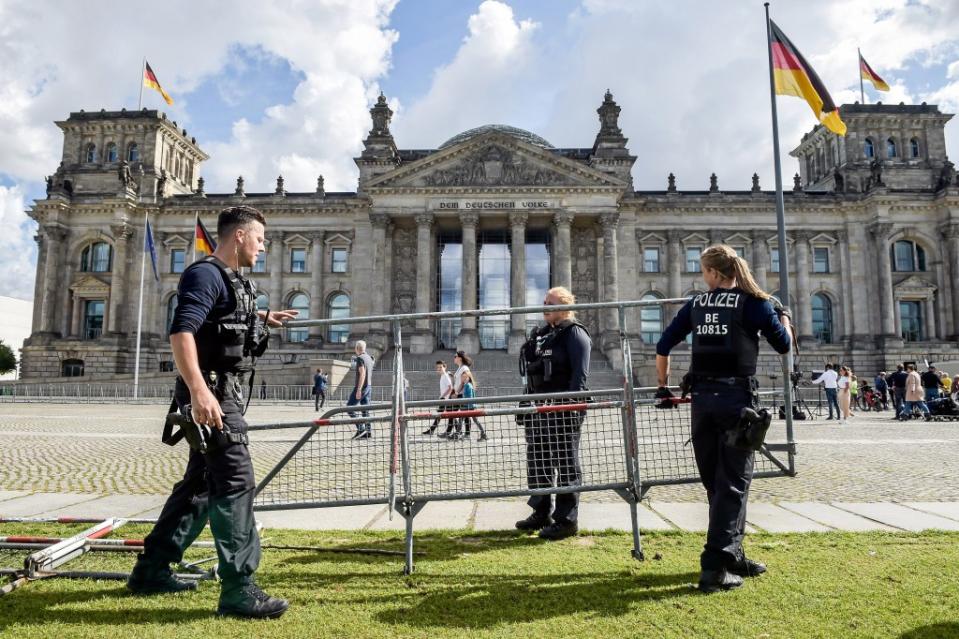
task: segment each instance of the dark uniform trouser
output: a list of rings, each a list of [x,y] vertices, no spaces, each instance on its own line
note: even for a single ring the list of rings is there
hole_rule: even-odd
[[[709,506],[709,521],[705,549],[701,556],[701,567],[705,570],[716,570],[729,567],[743,555],[741,546],[744,534],[748,493],[753,474],[754,452],[728,446],[725,442],[725,431],[737,423],[743,406],[751,405],[750,393],[746,389],[725,384],[703,382],[696,385],[692,395],[691,415],[693,448],[701,480],[706,490]]]
[[[322,408],[325,403],[326,396],[325,395],[325,390],[314,389],[313,394],[315,398],[315,412]]]
[[[581,484],[581,469],[579,456],[582,416],[576,412],[533,414],[525,427],[528,487],[533,488],[549,488],[554,486],[577,486]],[[553,518],[561,522],[577,522],[579,493],[556,494]],[[535,513],[542,516],[550,515],[551,506],[551,495],[534,495],[529,498],[528,503]]]
[[[218,557],[218,571],[225,585],[248,583],[258,566],[261,554],[259,537],[254,524],[253,503],[255,485],[253,469],[247,444],[228,442],[225,446],[207,454],[191,451],[183,479],[175,485],[153,529],[144,541],[144,559],[163,565],[181,561],[185,551],[201,532],[209,519]],[[246,433],[247,425],[236,400],[229,398],[221,401],[224,422],[234,432]],[[181,406],[189,402],[189,391],[178,381],[175,397]]]

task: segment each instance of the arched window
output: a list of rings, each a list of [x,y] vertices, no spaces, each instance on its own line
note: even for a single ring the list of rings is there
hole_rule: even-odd
[[[812,331],[815,338],[821,343],[833,343],[833,317],[831,300],[825,295],[821,293],[813,294],[812,301]]]
[[[128,145],[127,156],[127,161],[132,163],[139,161],[139,151],[137,143],[132,143]]]
[[[80,270],[84,272],[111,272],[111,266],[112,252],[110,244],[104,242],[97,242],[85,247],[81,253],[81,265]]]
[[[662,335],[663,329],[663,309],[662,305],[640,306],[640,325],[641,337],[646,344],[656,344]],[[651,292],[643,296],[640,300],[657,300],[662,299],[660,295]]]
[[[92,143],[88,143],[85,149],[84,158],[85,163],[92,163],[96,162],[96,145]]]
[[[888,158],[896,158],[897,154],[896,144],[893,138],[888,138],[886,142],[886,153]]]
[[[269,307],[269,296],[265,293],[261,293],[257,296],[256,300],[257,310],[267,310]]]
[[[910,154],[912,158],[920,158],[920,152],[919,141],[915,138],[910,139]]]
[[[309,319],[309,299],[305,293],[296,293],[290,299],[289,308],[299,311],[296,319]],[[288,330],[288,341],[293,342],[305,342],[308,336],[308,329],[304,328],[296,328]]]
[[[865,157],[870,159],[875,157],[875,153],[873,141],[869,138],[866,138],[864,142],[864,151]]]
[[[112,142],[107,145],[106,160],[107,162],[114,163],[118,161],[118,154],[117,147],[115,143]]]
[[[84,374],[84,361],[80,359],[67,359],[62,361],[61,366],[61,376],[66,377],[82,377]]]
[[[328,306],[328,318],[335,319],[345,318],[350,316],[350,297],[344,293],[339,293],[331,297]],[[347,343],[350,331],[350,326],[345,324],[340,325],[331,325],[329,329],[329,341],[333,343]]]
[[[174,294],[169,299],[167,303],[166,323],[165,325],[166,331],[168,334],[172,325],[178,303],[178,295]]]
[[[925,252],[923,248],[914,242],[906,240],[898,240],[890,247],[892,264],[893,270],[897,272],[903,272],[926,271],[926,261]]]

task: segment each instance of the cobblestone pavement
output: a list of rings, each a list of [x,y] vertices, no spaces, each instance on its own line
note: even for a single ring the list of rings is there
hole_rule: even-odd
[[[162,405],[22,404],[0,404],[0,490],[118,494],[165,494],[183,471],[187,447],[170,448],[158,441],[165,409]],[[757,479],[752,487],[751,501],[951,501],[959,498],[959,422],[895,422],[884,412],[872,416],[860,415],[843,428],[835,422],[797,422],[798,477]],[[476,442],[451,444],[418,436],[413,438],[413,450],[436,451],[420,458],[427,465],[434,457],[457,465],[457,476],[467,483],[477,473],[497,473],[516,480],[516,469],[472,465]],[[354,464],[369,464],[368,456],[381,457],[377,462],[388,463],[389,445],[385,436],[374,448],[348,442],[349,430],[341,430],[336,434],[335,455],[325,455],[322,445],[298,467],[301,474],[319,475],[319,467],[310,463],[326,456]],[[257,477],[262,477],[290,447],[302,431],[284,430],[255,433],[253,448]],[[251,423],[308,420],[316,415],[305,403],[298,406],[252,406],[248,416]],[[704,493],[698,483],[652,487],[648,495],[655,501],[701,501]],[[603,461],[614,464],[615,431],[610,429],[608,442],[594,436],[586,455],[605,455]],[[673,471],[691,472],[689,448],[676,448],[683,443],[671,437]],[[490,421],[490,446],[515,447],[519,444],[515,431],[509,438],[496,431],[498,422]],[[372,492],[383,488],[383,477],[356,477],[357,484]],[[610,492],[584,495],[586,501],[614,501],[619,499]],[[775,424],[768,439],[781,442],[784,438],[781,424]],[[666,450],[653,444],[652,459],[667,460]],[[461,446],[452,456],[440,446]]]

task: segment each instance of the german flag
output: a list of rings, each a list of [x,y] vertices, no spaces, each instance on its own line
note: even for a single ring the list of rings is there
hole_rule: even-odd
[[[173,105],[174,101],[161,86],[156,76],[148,62],[144,61],[143,85],[159,92],[162,96],[168,105]]]
[[[869,80],[878,91],[889,91],[890,89],[889,85],[877,74],[873,70],[860,53],[859,57],[861,77],[862,79]]]
[[[194,244],[196,252],[202,252],[208,255],[213,253],[216,248],[216,243],[206,228],[197,213],[195,225],[195,239]]]
[[[839,135],[846,135],[846,126],[841,119],[838,110],[820,78],[798,50],[779,28],[770,19],[770,45],[773,62],[775,93],[779,95],[789,95],[805,99],[820,122],[831,131]]]

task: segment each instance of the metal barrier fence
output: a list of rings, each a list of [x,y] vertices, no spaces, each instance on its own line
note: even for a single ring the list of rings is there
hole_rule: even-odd
[[[307,429],[257,486],[256,510],[279,510],[383,503],[406,519],[406,573],[413,571],[413,522],[418,513],[430,501],[606,491],[613,490],[629,504],[633,535],[633,557],[643,559],[637,504],[651,486],[700,482],[692,449],[688,444],[690,429],[688,402],[678,401],[673,409],[654,408],[653,388],[636,388],[633,383],[631,345],[626,329],[626,309],[686,302],[676,299],[379,316],[330,320],[289,321],[290,328],[330,324],[390,323],[393,336],[392,384],[390,401],[362,407],[337,407],[314,421],[250,426],[250,431]],[[505,395],[452,400],[405,401],[403,394],[403,324],[411,321],[593,309],[605,310],[607,327],[615,317],[624,372],[622,388],[535,395]],[[795,474],[790,388],[762,393],[762,403],[786,406],[786,441],[767,445],[756,459],[756,478]],[[420,432],[434,426],[451,434],[446,443]],[[351,439],[363,427],[371,430],[370,438]]]

